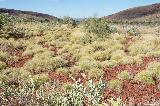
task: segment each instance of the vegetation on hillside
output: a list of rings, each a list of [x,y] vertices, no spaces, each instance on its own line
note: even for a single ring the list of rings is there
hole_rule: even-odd
[[[103,19],[91,18],[78,23],[70,17],[65,17],[60,21],[47,21],[43,22],[32,19],[18,21],[19,19],[4,14],[0,14],[0,26],[1,30],[0,35],[0,95],[1,100],[0,104],[5,105],[24,105],[60,106],[81,106],[85,105],[92,106],[104,106],[111,103],[114,106],[121,106],[130,102],[136,105],[142,105],[146,103],[146,101],[152,101],[151,98],[144,98],[148,95],[158,95],[158,82],[160,78],[160,73],[159,71],[160,65],[159,61],[160,57],[160,37],[155,34],[154,30],[159,29],[159,26],[152,27],[143,25],[139,26],[112,24]],[[149,94],[151,90],[155,90],[154,93]],[[154,96],[154,100],[157,100],[158,96]],[[144,93],[142,89],[149,91]],[[131,98],[126,98],[126,95]]]

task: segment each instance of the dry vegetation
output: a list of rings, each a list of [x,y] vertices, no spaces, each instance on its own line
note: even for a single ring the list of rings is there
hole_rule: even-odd
[[[31,106],[35,105],[39,106],[81,106],[85,105],[92,106],[105,106],[110,103],[114,106],[121,106],[122,104],[139,106],[148,103],[159,102],[160,95],[159,90],[160,82],[160,34],[154,31],[160,29],[160,26],[130,25],[117,25],[115,24],[111,25],[102,19],[95,19],[95,18],[86,20],[78,24],[73,20],[67,17],[61,22],[45,22],[33,21],[31,22],[17,21],[13,18],[11,22],[5,21],[7,16],[1,14],[0,18],[0,80],[1,84],[0,89],[0,105],[22,105]],[[156,92],[150,93],[153,89]]]

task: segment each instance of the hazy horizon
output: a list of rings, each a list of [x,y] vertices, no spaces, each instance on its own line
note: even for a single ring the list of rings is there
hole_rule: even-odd
[[[105,1],[105,0],[100,1],[96,0],[38,0],[16,0],[0,0],[0,8],[15,9],[17,10],[30,11],[38,12],[52,15],[57,17],[61,17],[68,16],[75,18],[85,18],[94,16],[96,13],[97,17],[101,17],[113,14],[120,11],[130,8],[152,4],[160,2],[160,0],[120,0]]]

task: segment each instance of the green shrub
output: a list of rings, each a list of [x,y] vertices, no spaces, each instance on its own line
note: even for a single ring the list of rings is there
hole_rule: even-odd
[[[113,90],[120,91],[122,89],[123,83],[122,81],[115,79],[116,80],[111,80],[109,81],[108,88]]]
[[[7,66],[5,62],[0,61],[0,70],[5,69]]]
[[[6,75],[2,74],[0,74],[0,83],[6,83],[8,77]]]
[[[30,74],[31,76],[31,74],[29,71],[25,70],[22,68],[21,69],[17,68],[11,68],[10,71],[10,73],[6,75],[10,76],[9,77],[9,79],[15,79],[24,80],[22,81],[27,80],[28,80]]]
[[[110,54],[109,51],[98,51],[93,54],[93,58],[98,61],[104,61],[110,58]]]
[[[101,62],[102,67],[116,67],[114,66],[118,65],[118,62],[114,60],[108,60],[110,61],[105,61]]]
[[[125,52],[122,50],[117,50],[111,53],[111,60],[116,60],[114,61],[120,62],[122,58],[126,56]]]
[[[75,27],[76,27],[77,23],[76,22],[73,18],[66,16],[64,17],[63,18],[63,24],[67,24],[72,26]]]
[[[8,23],[10,19],[8,15],[4,14],[0,14],[0,29],[1,29]]]
[[[33,76],[33,80],[34,84],[38,87],[41,86],[41,85],[47,83],[45,82],[49,82],[49,78],[47,74],[38,74]]]
[[[96,34],[98,37],[103,38],[108,37],[109,34],[113,32],[114,32],[114,29],[113,31],[109,25],[106,20],[103,19],[91,18],[87,20],[86,20],[83,25],[85,30],[87,31],[85,32]]]
[[[95,39],[93,35],[89,34],[86,34],[80,37],[80,42],[83,44],[91,44],[94,40]]]
[[[89,70],[87,70],[88,76],[92,79],[98,79],[103,76],[104,73],[102,69],[97,68],[93,68]]]
[[[73,88],[73,84],[69,83],[63,83],[62,86],[63,91],[68,92],[66,91],[71,91]]]
[[[110,47],[109,40],[107,41],[108,40],[104,41],[94,41],[91,46],[94,48],[94,51],[103,51],[107,49],[109,51],[108,47],[109,49]]]
[[[0,51],[0,61],[6,61],[7,57],[8,59],[8,54],[5,52]]]
[[[136,42],[132,44],[128,47],[129,53],[130,55],[135,56],[141,54],[145,54],[151,51],[153,51],[154,47],[151,45],[149,41],[138,41],[140,42]]]
[[[152,52],[148,52],[147,55],[148,56],[152,56],[159,57],[160,55],[160,51],[150,51]]]
[[[123,80],[127,80],[132,78],[131,74],[126,70],[124,71],[122,71],[122,72],[118,74],[118,79],[122,80],[123,82]]]
[[[93,59],[92,59],[89,57],[85,57],[81,58],[77,64],[78,68],[81,70],[86,71],[84,70],[89,70],[93,68],[100,68],[101,67],[100,63],[99,63]]]
[[[14,26],[10,26],[7,31],[7,33],[9,36],[7,37],[12,38],[16,38],[17,39],[22,38],[26,38],[30,37],[26,34],[28,34],[28,30],[24,28],[19,28]]]
[[[32,60],[29,61],[24,65],[26,69],[33,73],[39,73],[43,72],[52,71],[56,69],[57,68],[63,67],[67,65],[68,61],[59,56],[58,57],[54,57],[49,54],[50,55],[48,55],[44,53],[40,54],[38,54],[33,57]]]
[[[56,72],[57,72],[61,74],[71,75],[76,72],[72,71],[73,70],[67,67],[62,67],[57,69],[56,68]]]
[[[41,52],[49,51],[47,49],[42,47],[42,46],[34,44],[29,44],[26,49],[23,53],[23,55],[33,56],[34,55],[38,53],[43,53]]]
[[[147,84],[154,84],[155,82],[153,78],[153,72],[149,71],[143,71],[139,72],[139,73],[135,75],[134,80],[137,81]]]
[[[16,81],[20,81],[16,83],[19,83],[21,81],[28,81],[29,75],[30,75],[32,74],[28,71],[22,68],[9,68],[2,70],[1,74],[2,73],[8,77],[7,80],[9,82]]]
[[[133,27],[129,29],[128,28],[127,33],[131,36],[140,36],[140,32],[137,28]]]
[[[154,74],[158,79],[159,81],[160,79],[160,62],[152,62],[148,64],[147,69],[149,71],[153,72]]]

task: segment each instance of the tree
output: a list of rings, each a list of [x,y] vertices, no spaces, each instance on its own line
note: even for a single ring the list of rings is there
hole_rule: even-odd
[[[92,33],[95,34],[99,37],[103,38],[108,36],[108,35],[114,31],[112,29],[106,20],[102,19],[95,18],[91,18],[86,20],[85,20],[83,24],[84,28],[88,33]]]

